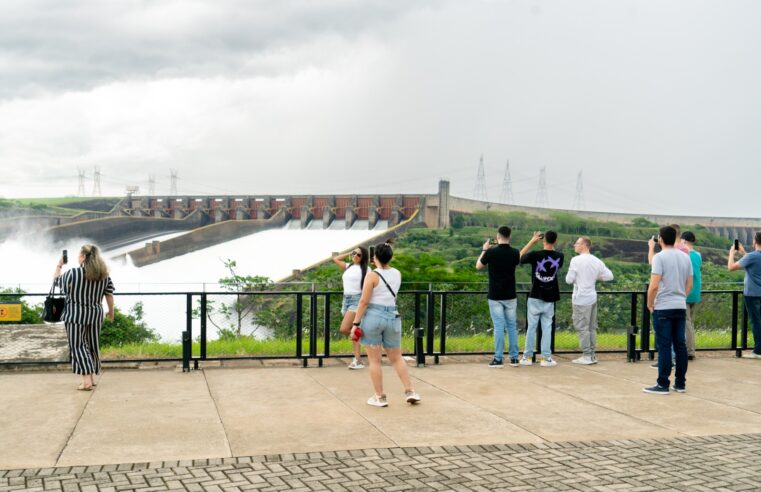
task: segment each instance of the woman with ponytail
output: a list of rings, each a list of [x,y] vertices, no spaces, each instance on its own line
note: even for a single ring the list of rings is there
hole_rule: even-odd
[[[342,276],[343,284],[343,302],[341,312],[344,317],[340,327],[340,332],[348,337],[350,333],[367,272],[369,258],[367,249],[363,247],[356,247],[351,252],[341,255],[337,254],[332,258],[335,264],[344,271]],[[348,368],[353,369],[361,369],[365,367],[361,361],[361,349],[359,341],[352,341],[354,357]],[[345,261],[351,257],[351,264]]]
[[[93,376],[99,374],[101,369],[99,350],[99,337],[104,318],[102,303],[104,296],[108,306],[107,316],[112,322],[114,317],[114,306],[113,297],[114,287],[106,264],[96,245],[83,245],[78,256],[79,267],[70,269],[62,275],[63,257],[59,260],[54,275],[66,298],[65,307],[61,319],[65,324],[70,351],[73,372],[82,376],[82,383],[77,389],[90,392],[96,384]]]

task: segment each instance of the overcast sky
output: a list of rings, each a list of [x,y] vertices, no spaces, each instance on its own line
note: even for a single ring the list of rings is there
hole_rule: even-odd
[[[396,1],[386,0],[190,0],[153,1],[3,0],[0,19],[0,197],[71,196],[78,192],[78,168],[86,172],[85,194],[92,195],[94,166],[101,167],[103,195],[121,195],[129,184],[148,192],[149,175],[155,175],[156,193],[169,193],[171,169],[177,170],[180,194],[436,193],[438,178],[449,178],[454,195],[473,198],[479,159],[484,154],[488,200],[499,201],[508,158],[515,202],[529,206],[536,203],[540,167],[546,167],[549,206],[572,208],[578,172],[582,171],[586,209],[614,211],[760,217],[761,207],[755,202],[761,182],[761,2],[753,0]]]

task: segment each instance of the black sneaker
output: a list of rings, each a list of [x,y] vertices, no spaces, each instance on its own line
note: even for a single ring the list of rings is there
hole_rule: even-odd
[[[503,362],[502,360],[499,360],[495,358],[489,363],[488,367],[493,368],[502,368],[504,367]]]
[[[691,361],[695,359],[695,355],[688,355],[688,360]]]
[[[660,386],[656,384],[656,385],[649,387],[643,388],[643,391],[647,393],[657,394],[664,395],[668,395],[669,393],[669,389],[668,387]]]
[[[511,357],[510,360],[509,365],[513,367],[518,367],[519,365],[519,361],[518,357]]]
[[[676,392],[680,393],[684,393],[686,392],[686,388],[684,387],[678,387],[675,385],[671,388]]]

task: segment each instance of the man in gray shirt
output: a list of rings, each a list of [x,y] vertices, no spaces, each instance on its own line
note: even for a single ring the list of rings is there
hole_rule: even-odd
[[[692,264],[688,256],[673,247],[678,233],[672,226],[661,227],[659,234],[659,241],[662,251],[653,257],[651,278],[647,296],[647,305],[652,315],[658,350],[658,375],[657,384],[643,389],[647,393],[668,395],[669,391],[669,378],[672,367],[672,347],[675,353],[676,369],[673,390],[682,393],[686,391],[687,354],[685,334],[686,298],[692,287],[693,279]]]
[[[755,233],[753,244],[754,248],[753,252],[747,253],[741,243],[739,243],[739,252],[743,255],[739,261],[735,261],[735,256],[738,251],[735,250],[734,243],[729,252],[728,265],[728,270],[733,271],[741,269],[745,270],[745,278],[743,294],[744,303],[750,319],[753,332],[754,344],[754,349],[748,356],[752,358],[761,359],[761,231]]]

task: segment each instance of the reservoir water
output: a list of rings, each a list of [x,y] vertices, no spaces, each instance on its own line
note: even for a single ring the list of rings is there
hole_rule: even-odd
[[[224,262],[233,259],[237,264],[236,272],[240,275],[264,276],[276,281],[289,275],[295,269],[303,269],[329,257],[332,251],[344,251],[380,233],[382,229],[367,230],[367,226],[348,229],[297,229],[288,224],[282,229],[264,231],[140,268],[110,260],[111,275],[118,293],[186,292],[221,291],[218,280],[229,275]],[[42,240],[22,241],[10,239],[0,244],[0,288],[19,288],[31,293],[47,292],[50,287],[53,271],[63,248],[69,251],[69,266],[76,263],[76,257],[81,245],[90,242],[84,238],[61,244],[54,244]],[[125,312],[136,302],[143,302],[146,324],[158,332],[163,341],[178,341],[185,326],[185,296],[120,296],[116,295],[118,308]],[[143,242],[106,252],[105,257],[111,257],[141,247]],[[26,299],[32,303],[42,303],[41,296]],[[153,239],[165,240],[182,234],[178,233]],[[209,326],[209,338],[217,337],[213,327]]]

